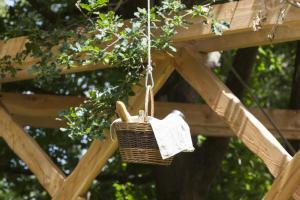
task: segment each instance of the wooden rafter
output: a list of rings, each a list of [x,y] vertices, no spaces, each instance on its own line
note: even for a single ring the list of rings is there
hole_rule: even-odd
[[[0,99],[18,124],[42,128],[57,128],[62,127],[66,124],[62,121],[55,120],[60,112],[70,107],[79,105],[83,102],[83,98],[65,96],[43,95],[30,95],[11,93],[0,93]],[[227,137],[234,136],[231,130],[225,122],[219,117],[206,105],[180,103],[160,102],[155,102],[156,116],[161,119],[171,111],[175,109],[181,110],[184,113],[194,135],[198,135]],[[273,120],[287,138],[292,139],[300,139],[300,111],[275,109],[266,109],[265,111],[270,115]],[[276,132],[270,123],[266,119],[258,109],[249,108],[250,112],[253,113],[277,138]]]
[[[272,173],[276,178],[279,174],[290,161],[292,158],[289,154],[280,144],[272,134],[245,108],[238,98],[212,73],[208,67],[206,67],[205,56],[201,57],[189,48],[183,48],[175,59],[177,64],[176,69],[189,84],[199,93],[214,112],[226,122],[237,136],[237,137],[241,139],[245,145],[263,161],[271,173]],[[296,200],[300,199],[299,192],[300,187],[293,196]]]
[[[106,133],[107,139],[102,141],[95,140],[92,144],[87,152],[80,161],[74,170],[71,174],[66,180],[62,186],[60,190],[55,196],[52,200],[66,200],[64,199],[72,200],[85,194],[95,178],[100,172],[103,167],[111,156],[116,150],[118,146],[117,142],[110,139],[109,133]],[[155,82],[154,93],[156,93],[162,86],[173,71],[173,62],[170,58],[165,60],[161,60],[154,71],[154,76]],[[135,90],[136,96],[132,97],[129,101],[129,111],[132,113],[137,113],[139,109],[143,108],[144,97],[144,93],[145,89],[138,86]]]
[[[196,18],[190,19],[195,23],[188,29],[180,29],[174,40],[177,46],[181,46],[185,43],[192,43],[198,51],[205,52],[254,46],[289,41],[300,39],[300,13],[298,9],[290,6],[287,16],[283,24],[279,24],[277,28],[276,36],[272,42],[267,37],[274,24],[276,24],[276,18],[280,10],[280,7],[278,3],[274,3],[273,7],[266,11],[267,20],[264,22],[261,30],[254,32],[252,27],[253,19],[259,12],[259,11],[264,9],[261,0],[242,0],[213,6],[214,15],[215,15],[217,19],[224,20],[231,22],[231,27],[223,36],[219,37],[212,34],[208,26],[201,26],[202,18]],[[0,58],[6,55],[14,56],[25,48],[26,41],[27,41],[26,37],[20,37],[9,40],[6,42],[0,40]],[[10,77],[0,80],[1,83],[31,79],[37,75],[28,73],[28,67],[38,61],[34,58],[28,57],[21,66],[15,66],[20,70],[15,77]],[[106,68],[102,65],[96,66],[83,66],[67,69],[62,66],[62,73],[73,73]]]

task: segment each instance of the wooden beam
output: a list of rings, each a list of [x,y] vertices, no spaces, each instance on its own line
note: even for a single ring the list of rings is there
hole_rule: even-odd
[[[93,71],[101,69],[106,69],[107,67],[107,66],[100,64],[98,65],[94,65],[78,66],[74,66],[70,68],[66,68],[65,66],[60,66],[59,69],[61,69],[61,74],[67,74],[84,72]],[[28,71],[29,67],[28,68],[22,69],[18,71],[17,72],[15,76],[8,76],[3,79],[0,79],[0,84],[2,83],[6,83],[20,81],[34,79],[37,75],[36,73],[32,73]]]
[[[264,10],[264,6],[261,0],[241,0],[217,5],[213,6],[213,11],[216,18],[220,20],[231,22],[231,26],[230,30],[226,31],[223,36],[217,36],[213,35],[208,25],[203,27],[202,23],[203,19],[198,17],[192,18],[191,20],[194,24],[188,29],[179,29],[178,34],[173,38],[177,46],[182,46],[187,42],[193,44],[198,51],[205,52],[246,47],[296,40],[300,39],[300,13],[298,9],[293,7],[290,7],[284,22],[278,25],[276,36],[272,42],[267,37],[274,24],[276,24],[277,16],[280,11],[279,3],[273,3],[269,10],[266,11],[267,19],[263,24],[262,29],[254,33],[252,29],[253,18],[258,14],[260,10]],[[6,42],[0,41],[0,58],[6,55],[15,56],[17,52],[24,50],[27,39],[26,37],[20,37],[9,40]],[[21,66],[16,66],[20,70],[14,78],[8,77],[0,80],[1,83],[31,79],[36,75],[27,73],[28,66],[29,66],[38,61],[34,58],[28,57]],[[62,66],[63,73],[72,73],[105,68],[102,64],[98,66],[84,66],[67,69]]]
[[[297,188],[300,184],[300,152],[298,152],[282,171],[273,183],[271,188],[267,193],[263,199],[266,200],[289,200]]]
[[[83,98],[65,96],[43,95],[30,95],[11,93],[0,93],[0,99],[13,117],[19,124],[42,128],[57,128],[65,126],[64,122],[56,120],[60,112],[70,107],[78,106],[83,102]],[[229,137],[235,135],[225,122],[210,109],[207,105],[192,104],[163,102],[156,102],[155,105],[156,110],[155,114],[157,118],[162,118],[175,109],[182,111],[185,115],[188,122],[191,128],[193,136],[201,134],[205,136]],[[284,136],[290,139],[300,139],[300,111],[276,109],[265,109],[282,132],[283,132]],[[278,136],[274,128],[262,114],[259,109],[253,108],[249,108],[250,112],[255,116],[278,138]]]
[[[206,59],[203,56],[202,60],[189,49],[186,48],[181,50],[175,58],[177,70],[182,76],[203,98],[213,111],[225,121],[233,131],[243,142],[250,150],[260,157],[274,176],[277,176],[282,169],[291,158],[291,157],[270,132],[245,108],[239,100],[210,70],[205,64]]]
[[[56,128],[64,126],[65,122],[56,120],[58,117],[60,112],[70,107],[79,106],[83,102],[83,98],[78,97],[74,97],[45,95],[30,95],[11,93],[0,93],[0,100],[8,110],[13,117],[19,124],[23,125],[29,125],[34,127],[47,128]]]
[[[11,149],[25,162],[28,167],[36,176],[41,185],[48,191],[52,197],[60,188],[64,181],[65,177],[63,173],[53,162],[41,148],[33,138],[29,135],[23,131],[2,106],[0,106],[0,134]]]
[[[300,26],[298,23],[297,25],[291,24],[286,24],[278,27],[276,33],[276,37],[273,41],[269,40],[267,36],[271,31],[271,27],[267,28],[263,28],[263,29],[256,32],[252,31],[239,33],[225,34],[220,37],[213,37],[191,41],[184,42],[181,46],[188,45],[192,44],[196,51],[203,52],[207,52],[227,50],[243,48],[250,47],[267,45],[299,40],[300,38]]]
[[[195,45],[200,52],[207,52],[225,50],[272,44],[290,41],[299,40],[300,38],[300,12],[297,8],[290,6],[287,11],[287,15],[283,23],[278,25],[277,28],[274,40],[269,40],[267,36],[270,34],[271,30],[276,23],[278,14],[280,13],[281,4],[277,1],[268,0],[265,4],[268,4],[268,9],[265,11],[264,4],[261,0],[242,0],[213,6],[213,11],[216,18],[220,20],[224,20],[231,23],[230,29],[224,33],[221,37],[215,36],[210,32],[209,27],[201,25],[201,21],[196,18],[192,20],[194,24],[187,30],[180,29],[178,35],[175,36],[174,41],[177,42],[187,42]],[[254,19],[260,11],[266,12],[266,21],[262,23],[262,29],[255,32],[253,30],[253,21]]]
[[[64,199],[72,200],[85,194],[95,178],[100,172],[103,167],[111,156],[116,150],[118,146],[117,142],[110,139],[108,131],[106,133],[106,140],[102,141],[95,140],[87,152],[80,161],[74,170],[71,174],[66,180],[62,186],[60,191],[56,194],[53,200],[66,200]],[[159,62],[157,66],[154,70],[154,75],[155,83],[154,93],[158,91],[159,88],[163,86],[164,83],[173,71],[173,63],[171,59],[167,59]],[[144,88],[139,87],[135,88],[136,96],[132,97],[129,101],[130,104],[129,111],[133,114],[137,113],[139,109],[143,107],[144,99]]]
[[[27,38],[27,37],[22,36],[22,37],[13,38],[6,41],[0,41],[0,58],[2,58],[7,55],[13,57],[13,58],[19,53],[26,49],[26,43],[29,42]],[[17,70],[17,74],[13,77],[9,76],[4,79],[0,79],[0,83],[11,82],[16,81],[27,80],[32,79],[36,77],[36,73],[29,73],[28,70],[32,65],[38,62],[38,59],[34,57],[28,56],[23,62],[22,64],[15,64],[14,66]],[[83,65],[77,66],[73,66],[70,68],[65,67],[67,66],[60,66],[58,67],[62,70],[61,73],[63,74],[78,73],[86,71],[94,71],[94,70],[107,68],[108,67],[102,64],[98,64],[100,65],[91,65],[81,66]],[[58,48],[56,45],[52,50],[54,54],[58,54]]]
[[[197,135],[201,134],[205,136],[227,137],[236,136],[226,122],[211,109],[206,105],[176,103],[165,102],[167,103],[157,102],[155,103],[157,117],[161,118],[167,115],[171,111],[175,109],[182,111],[185,114],[187,121],[191,128],[193,135]],[[289,110],[273,109],[265,109],[265,110],[283,133],[285,137],[292,139],[300,139],[300,111]],[[276,132],[274,128],[258,108],[249,108],[250,112],[255,116],[277,137],[279,137]]]

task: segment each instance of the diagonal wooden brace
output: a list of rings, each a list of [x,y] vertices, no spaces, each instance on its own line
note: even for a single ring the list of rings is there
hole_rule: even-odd
[[[117,149],[118,145],[116,141],[112,141],[109,136],[103,141],[94,141],[91,146],[87,152],[80,161],[70,176],[66,180],[63,184],[60,190],[55,196],[52,200],[75,200],[77,197],[84,196],[90,186],[91,186],[92,182],[101,171],[101,170],[108,160],[113,154]],[[156,67],[154,70],[155,87],[153,92],[156,93],[163,85],[174,69],[173,66],[173,61],[170,59],[165,59],[161,60],[156,60]],[[144,94],[145,88],[140,87],[136,87],[134,90],[136,95],[129,100],[129,111],[132,113],[137,113],[139,109],[143,108],[144,98]],[[107,130],[106,135],[110,135]]]
[[[182,76],[203,98],[212,110],[219,116],[224,119],[224,120],[243,143],[264,162],[271,173],[276,177],[288,163],[291,159],[291,157],[288,153],[268,130],[248,111],[240,101],[211,71],[206,65],[206,55],[197,53],[188,48],[182,48],[175,58],[176,64],[175,68]],[[300,199],[295,194],[294,196],[296,199]]]
[[[61,170],[57,167],[49,157],[32,137],[29,135],[16,123],[5,109],[4,107],[0,106],[0,134],[6,142],[11,149],[25,162],[28,167],[36,176],[38,180],[41,184],[48,192],[52,197],[58,191],[60,187],[63,183],[65,176]]]

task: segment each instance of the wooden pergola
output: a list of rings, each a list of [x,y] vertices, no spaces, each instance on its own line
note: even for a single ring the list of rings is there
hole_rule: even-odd
[[[160,89],[174,70],[178,71],[181,75],[198,93],[206,101],[207,106],[201,105],[170,103],[156,103],[158,116],[163,116],[173,108],[181,109],[186,115],[191,128],[194,135],[201,134],[211,136],[230,136],[234,135],[241,139],[245,145],[263,161],[272,174],[276,178],[272,187],[263,199],[270,200],[288,200],[292,195],[295,200],[300,200],[300,153],[293,157],[286,151],[272,134],[273,128],[256,109],[249,111],[240,101],[211,71],[206,65],[206,57],[208,52],[270,44],[267,35],[277,22],[277,15],[280,11],[280,6],[274,4],[270,9],[266,11],[267,19],[264,23],[261,30],[254,32],[252,26],[253,19],[263,7],[261,0],[243,0],[236,2],[231,2],[213,6],[213,11],[217,19],[225,20],[231,23],[231,28],[219,37],[213,35],[208,27],[200,25],[202,20],[198,18],[190,19],[195,23],[187,30],[181,29],[174,39],[179,52],[173,57],[165,55],[156,55],[154,59],[156,66],[154,70],[154,76],[156,84],[154,89],[155,93]],[[0,107],[0,135],[10,147],[27,165],[54,200],[83,200],[92,182],[118,147],[117,142],[108,139],[102,141],[94,140],[91,145],[74,170],[68,177],[55,165],[34,139],[25,132],[20,125],[28,125],[36,127],[56,128],[65,125],[60,122],[54,120],[58,112],[70,106],[77,106],[84,100],[76,97],[62,97],[46,95],[29,95],[6,93],[1,93],[1,101],[4,107]],[[288,110],[266,110],[287,138],[300,139],[300,112]],[[278,25],[276,35],[272,43],[277,43],[296,40],[300,39],[300,10],[291,6],[288,9],[284,23]],[[27,37],[20,37],[5,41],[0,41],[0,58],[6,55],[14,56],[25,48]],[[17,66],[18,71],[15,77],[7,77],[0,80],[0,84],[35,78],[35,74],[29,74],[27,69],[37,62],[36,58],[27,58],[22,65]],[[129,99],[129,111],[134,114],[142,107],[144,96],[144,88],[138,87],[134,88],[136,95]],[[96,66],[78,66],[70,69],[60,66],[64,74],[107,68],[103,65]],[[283,120],[282,116],[289,120]]]

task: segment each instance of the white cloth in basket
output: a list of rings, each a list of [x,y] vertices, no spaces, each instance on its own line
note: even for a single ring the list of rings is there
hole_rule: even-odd
[[[190,152],[194,151],[193,143],[191,138],[190,129],[188,125],[185,121],[179,114],[172,113],[161,120],[151,117],[150,116],[149,122],[151,125],[154,132],[155,136],[162,158],[166,159],[175,155],[183,151],[186,152]]]

